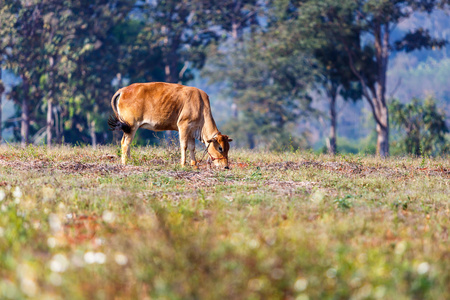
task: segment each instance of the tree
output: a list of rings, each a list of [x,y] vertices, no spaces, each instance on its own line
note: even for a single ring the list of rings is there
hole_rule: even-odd
[[[159,51],[161,55],[161,60],[166,82],[177,83],[185,82],[193,77],[189,71],[194,68],[200,69],[204,64],[206,57],[206,46],[211,42],[217,39],[216,33],[210,28],[209,23],[210,14],[205,13],[204,8],[204,2],[200,0],[194,1],[183,1],[167,0],[163,1],[148,2],[141,7],[143,15],[146,19],[146,25],[142,30],[138,38],[141,44],[147,45],[148,52]]]
[[[332,40],[323,39],[323,43],[318,44],[313,42],[311,43],[306,42],[308,45],[305,50],[311,52],[316,61],[317,75],[317,82],[319,86],[319,91],[324,89],[329,105],[330,130],[327,142],[328,152],[333,155],[337,153],[337,144],[336,140],[337,134],[337,120],[336,105],[337,97],[340,96],[345,100],[351,100],[355,101],[361,98],[361,90],[356,77],[347,66],[347,55],[341,44],[336,43]]]
[[[44,58],[48,63],[43,65],[42,89],[48,92],[45,96],[47,105],[47,129],[46,133],[47,139],[47,146],[50,147],[52,143],[53,126],[55,128],[58,140],[61,138],[60,122],[54,120],[54,115],[57,116],[58,112],[57,84],[62,90],[66,90],[64,77],[68,75],[71,70],[70,63],[63,65],[66,62],[70,62],[66,55],[71,54],[70,49],[71,40],[75,37],[75,30],[70,16],[74,13],[65,5],[68,3],[61,3],[61,1],[55,1],[50,0],[43,3],[40,9],[40,14],[44,16],[42,20],[43,24],[41,32],[41,37],[44,42],[43,46]]]
[[[209,2],[211,6],[207,9],[212,16],[212,21],[214,25],[220,26],[221,30],[225,31],[225,41],[229,34],[235,43],[236,42],[242,39],[244,30],[253,26],[258,26],[257,16],[263,4],[256,0],[224,0],[222,1],[213,1]]]
[[[100,66],[115,66],[116,55],[103,55],[97,51],[97,57],[89,55],[102,47],[110,30],[127,15],[134,5],[135,0],[56,1],[52,0],[34,2],[11,1],[10,5],[2,11],[2,15],[13,16],[11,24],[6,23],[7,18],[2,18],[2,28],[7,28],[7,46],[10,50],[6,58],[6,66],[22,78],[21,86],[10,95],[20,103],[22,124],[21,128],[22,144],[29,143],[30,106],[39,118],[37,126],[43,121],[40,112],[40,108],[46,109],[45,133],[48,145],[51,145],[54,133],[58,142],[62,141],[65,126],[74,124],[80,129],[89,127],[92,138],[95,134],[96,103],[107,103],[112,92],[110,84],[116,73],[110,72],[100,72],[106,70]],[[78,123],[85,115],[89,116],[88,126]],[[96,102],[98,95],[105,96],[105,90],[108,94],[104,101]],[[73,106],[77,102],[79,115],[75,116]],[[44,133],[42,128],[36,132],[39,138]],[[94,112],[86,115],[85,111]],[[66,122],[65,117],[71,118]]]
[[[261,29],[257,16],[262,10],[264,3],[256,0],[225,0],[217,2],[212,1],[206,9],[211,15],[213,24],[221,34],[221,42],[218,47],[214,46],[210,48],[209,59],[204,75],[211,78],[210,82],[217,82],[226,81],[228,77],[219,74],[231,73],[228,70],[231,66],[221,63],[224,59],[228,61],[228,56],[233,56],[241,51],[252,35]],[[229,128],[230,132],[242,134],[236,129],[235,131],[236,126],[243,128],[241,124],[236,123],[239,114],[245,114],[245,108],[240,105],[242,101],[237,100],[237,95],[234,91],[230,89],[228,95],[232,97],[232,102],[230,106],[233,120],[228,124],[232,127]],[[245,133],[243,138],[247,141],[249,146],[253,148],[255,144],[253,130],[249,128]],[[248,40],[244,40],[244,32]]]
[[[233,119],[226,127],[241,141],[247,142],[239,144],[254,148],[257,140],[260,144],[275,148],[283,144],[288,144],[290,138],[294,138],[298,134],[292,132],[295,128],[294,124],[297,119],[310,109],[311,100],[305,92],[313,77],[310,58],[296,48],[291,46],[289,42],[280,36],[281,32],[287,32],[278,30],[265,33],[254,34],[248,37],[244,37],[243,42],[235,47],[233,52],[222,53],[215,57],[216,64],[204,73],[214,81],[227,83],[227,94],[234,98],[239,108],[237,119]]]
[[[5,1],[0,8],[0,144],[2,139],[2,98],[5,88],[2,78],[2,70],[5,59],[8,51],[12,45],[11,43],[11,39],[14,34],[14,29],[12,25],[14,24],[14,16],[12,12],[12,8],[14,5],[14,1]]]
[[[0,60],[0,144],[2,140],[2,96],[5,89],[2,79],[2,64]]]
[[[390,106],[392,113],[392,121],[399,129],[405,132],[405,137],[398,142],[401,146],[401,149],[408,153],[413,154],[418,156],[423,155],[436,155],[444,153],[448,147],[446,144],[445,134],[450,132],[445,122],[445,113],[437,109],[434,98],[429,97],[423,102],[415,97],[410,103],[404,104],[395,99]]]
[[[20,92],[17,88],[13,93],[12,97],[21,107],[21,141],[22,145],[26,145],[29,141],[29,134],[30,114],[29,109],[31,100],[36,105],[35,99],[31,95],[38,92],[39,78],[39,74],[38,70],[42,61],[38,51],[41,45],[38,30],[40,22],[35,8],[32,4],[23,5],[18,1],[8,1],[2,8],[1,29],[2,27],[2,46],[6,49],[5,64],[6,67],[13,70],[22,80]],[[16,97],[20,94],[21,98]]]
[[[61,116],[66,118],[63,128],[65,141],[70,142],[82,141],[91,143],[94,148],[98,141],[98,133],[108,131],[102,124],[106,124],[106,120],[109,115],[110,99],[114,91],[112,83],[117,74],[126,73],[129,77],[131,72],[125,72],[124,69],[132,70],[131,66],[135,63],[130,59],[143,56],[134,55],[128,49],[132,48],[136,38],[138,27],[132,32],[128,31],[136,22],[127,17],[135,4],[134,0],[97,0],[81,5],[74,5],[70,8],[77,17],[77,23],[75,37],[70,45],[73,50],[70,57],[75,66],[68,81],[67,90],[64,96],[65,101]],[[99,136],[99,138],[105,142],[104,134]],[[129,40],[125,41],[121,38],[126,36]],[[145,65],[142,69],[149,69]]]
[[[51,131],[53,110],[52,105],[55,89],[64,90],[59,79],[66,78],[69,71],[66,65],[58,71],[64,70],[66,74],[61,74],[60,78],[56,78],[57,74],[57,67],[60,61],[69,50],[68,43],[72,37],[73,27],[67,21],[70,17],[71,13],[69,9],[65,7],[66,2],[46,0],[37,3],[16,1],[14,5],[10,5],[8,13],[14,17],[14,21],[10,26],[14,32],[9,40],[7,61],[7,66],[16,72],[22,80],[21,89],[15,91],[12,98],[21,101],[21,129],[22,145],[26,145],[29,141],[30,107],[35,107],[36,101],[36,95],[45,90],[47,101],[47,143],[51,144]]]
[[[445,45],[445,41],[432,38],[426,30],[419,28],[413,32],[408,33],[393,43],[391,39],[391,32],[397,24],[410,17],[412,13],[419,11],[430,12],[438,6],[438,1],[415,0],[380,1],[372,0],[346,0],[337,2],[330,0],[309,0],[301,5],[299,25],[308,28],[313,27],[315,31],[324,33],[317,37],[335,41],[343,46],[348,56],[348,66],[357,78],[362,88],[362,95],[368,102],[371,108],[373,116],[376,122],[377,138],[377,153],[381,156],[389,156],[389,116],[386,95],[386,78],[390,51],[411,51],[422,48],[441,47]],[[357,38],[348,39],[352,36]]]
[[[334,48],[330,48],[326,49],[322,49],[320,54],[316,52],[315,58],[319,60],[319,71],[322,77],[318,79],[318,82],[325,91],[329,106],[330,130],[327,140],[327,144],[328,152],[333,155],[337,153],[337,116],[336,107],[337,97],[340,96],[346,101],[351,100],[355,101],[360,99],[360,86],[356,83],[353,75],[346,66],[343,62],[343,53],[338,51]],[[325,59],[325,61],[321,61],[321,59]]]

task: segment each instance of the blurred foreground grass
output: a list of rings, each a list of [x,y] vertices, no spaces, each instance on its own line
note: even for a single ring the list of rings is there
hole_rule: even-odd
[[[203,163],[198,170],[178,166],[178,151],[168,148],[134,148],[132,165],[120,166],[116,147],[102,147],[96,150],[80,147],[39,147],[17,148],[3,145],[0,149],[0,299],[346,299],[450,299],[450,244],[448,239],[450,224],[450,166],[448,158],[439,159],[396,157],[383,160],[364,156],[328,156],[305,153],[278,153],[231,150],[231,171],[208,169]]]

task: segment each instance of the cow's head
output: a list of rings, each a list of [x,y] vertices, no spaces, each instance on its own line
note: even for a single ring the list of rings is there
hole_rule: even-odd
[[[215,137],[207,141],[209,144],[208,149],[208,153],[215,166],[219,167],[223,167],[228,170],[228,152],[230,147],[229,142],[233,141],[227,135],[223,135],[219,132]]]

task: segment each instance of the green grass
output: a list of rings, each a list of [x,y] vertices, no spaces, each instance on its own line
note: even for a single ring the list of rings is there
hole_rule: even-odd
[[[131,165],[120,166],[117,147],[103,147],[93,150],[88,147],[20,147],[2,146],[0,150],[0,299],[350,299],[450,299],[450,166],[448,158],[432,159],[393,157],[385,160],[369,156],[332,156],[307,153],[256,152],[231,149],[231,171],[210,169],[204,163],[197,169],[178,166],[179,156],[175,148],[133,147]]]

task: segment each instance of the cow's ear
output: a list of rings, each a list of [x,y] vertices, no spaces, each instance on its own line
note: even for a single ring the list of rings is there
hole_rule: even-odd
[[[229,142],[234,141],[228,137],[230,136],[224,135],[225,139]]]

